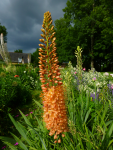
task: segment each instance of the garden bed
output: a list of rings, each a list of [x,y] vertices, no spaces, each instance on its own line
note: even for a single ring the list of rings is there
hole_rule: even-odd
[[[84,122],[86,119],[87,126],[86,124],[87,129],[91,131],[93,126],[94,130],[94,131],[95,139],[91,140],[90,132],[88,130],[89,134],[90,140],[89,144],[91,142],[99,148],[100,148],[98,144],[97,146],[96,143],[100,140],[102,144],[102,140],[103,135],[102,135],[97,131],[96,130],[96,126],[100,125],[101,124],[99,120],[98,119],[99,123],[98,125],[94,118],[92,119],[94,120],[90,121],[91,117],[95,116],[95,110],[97,109],[93,100],[89,98],[89,104],[87,103],[87,99],[86,95],[83,95],[78,92],[75,87],[77,86],[72,86],[72,83],[75,83],[75,79],[73,75],[75,72],[74,70],[67,68],[59,68],[62,70],[61,73],[62,80],[64,85],[66,85],[68,91],[67,92],[68,99],[67,103],[68,115],[68,123],[70,130],[70,134],[66,133],[66,136],[63,141],[64,145],[66,146],[66,141],[69,141],[69,139],[72,139],[67,145],[67,146],[71,145],[69,143],[71,143],[73,146],[74,149],[77,145],[77,141],[80,142],[79,140],[80,138],[82,143],[86,142],[81,138],[86,138],[88,137],[87,133],[85,129]],[[55,144],[51,141],[53,141],[53,137],[48,136],[48,131],[44,129],[41,119],[42,111],[42,105],[40,97],[39,97],[41,90],[35,89],[36,90],[31,90],[32,96],[32,98],[39,102],[39,105],[37,105],[34,102],[30,104],[21,106],[16,108],[13,110],[9,111],[16,121],[16,122],[19,121],[22,125],[26,127],[27,131],[31,128],[24,124],[24,120],[20,113],[17,109],[20,109],[25,115],[32,124],[35,129],[36,127],[38,133],[43,137],[45,137],[43,139],[48,146],[47,142],[51,142],[50,147]],[[4,126],[4,131],[8,131],[3,135],[2,133],[2,136],[6,136],[14,138],[9,134],[11,133],[6,133],[9,131],[13,133],[19,137],[22,138],[17,130],[14,126],[14,124],[10,122],[11,127],[7,126],[10,123],[6,123],[6,126]],[[101,115],[106,113],[104,113],[104,112],[106,108],[105,107],[101,108],[102,105],[99,105],[99,111],[101,111]],[[17,73],[20,73],[18,77],[25,75],[24,72],[25,70],[20,69]],[[109,120],[109,121],[113,119],[113,117],[109,115],[109,116],[110,117],[106,119],[107,115],[107,113],[104,118],[105,123]],[[29,82],[25,83],[24,81],[22,86],[26,85],[31,82]],[[57,149],[64,149],[60,147],[62,145],[58,145]],[[24,145],[28,145],[26,141],[22,139],[22,141],[26,144]],[[39,138],[37,144],[40,143],[41,146],[41,142]],[[28,74],[32,77],[36,77],[32,74]],[[21,80],[24,78],[20,77],[22,78],[15,78]],[[38,120],[40,117],[40,122],[38,125]],[[113,138],[113,134],[111,134],[111,139]],[[32,71],[33,68],[29,68],[31,69],[27,69]],[[79,126],[79,128],[75,127],[75,125]],[[107,126],[107,130],[108,130],[110,126]],[[83,127],[83,134],[81,131]],[[75,134],[76,129],[78,133]],[[38,138],[36,133],[36,135],[34,136]],[[84,147],[86,146],[83,143]],[[38,118],[36,121],[36,117]],[[2,143],[2,147],[4,146]],[[28,73],[30,73],[29,70]],[[90,77],[92,77],[91,74]],[[77,84],[78,83],[74,84],[77,85]],[[30,77],[29,80],[30,81]]]

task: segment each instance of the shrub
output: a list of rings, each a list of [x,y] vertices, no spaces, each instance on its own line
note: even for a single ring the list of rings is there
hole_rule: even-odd
[[[28,102],[32,100],[32,95],[30,95],[29,86],[24,86],[24,85],[22,86],[20,79],[8,77],[4,78],[0,78],[0,107],[1,109],[4,104],[7,107],[11,107],[11,108],[16,106],[17,104],[17,106],[26,104],[26,102]]]

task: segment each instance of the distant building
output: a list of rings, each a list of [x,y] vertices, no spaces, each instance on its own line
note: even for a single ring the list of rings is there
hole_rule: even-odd
[[[21,53],[9,52],[9,55],[11,59],[12,64],[22,64],[20,63],[25,64],[31,63],[31,53]],[[0,59],[4,60],[3,59],[1,55],[0,53]]]
[[[11,58],[11,63],[14,64],[22,64],[20,63],[25,64],[31,63],[31,53],[22,53],[8,52],[7,48],[7,43],[4,43],[3,37],[3,33],[2,32],[0,37],[1,41],[1,45],[0,43],[1,48],[0,53],[0,59],[4,61],[2,57],[4,55],[5,58],[6,56],[5,60],[9,59],[8,58],[8,54],[9,54],[10,60]],[[5,48],[2,47],[3,45],[6,46]],[[6,52],[7,52],[7,53],[3,53]]]

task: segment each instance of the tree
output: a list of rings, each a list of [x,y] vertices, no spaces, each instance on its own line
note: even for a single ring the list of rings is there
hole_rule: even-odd
[[[3,33],[1,33],[1,40],[0,49],[0,53],[4,61],[7,65],[11,64],[11,59],[8,52],[7,47],[7,43],[4,43],[3,37]]]
[[[72,48],[73,42],[73,40],[70,35],[71,35],[71,27],[69,23],[65,21],[65,19],[64,18],[60,18],[60,19],[55,21],[55,26],[54,30],[56,33],[55,32],[56,42],[55,40],[56,44],[57,50],[56,50],[59,62],[60,65],[63,62],[68,62],[70,60],[72,61],[73,60],[75,56],[74,55],[73,46]]]
[[[7,35],[8,33],[6,27],[1,25],[1,22],[0,25],[0,36],[2,32],[3,33],[4,43],[7,43]],[[1,44],[1,39],[0,42]]]
[[[37,48],[35,52],[32,54],[31,55],[31,62],[35,68],[37,65],[39,68],[38,64],[39,66],[39,48]],[[43,50],[45,49],[43,48],[42,48]]]
[[[0,24],[0,53],[3,59],[6,63],[7,65],[10,61],[11,64],[11,60],[7,49],[7,32],[8,34],[6,27],[1,25],[1,22]],[[3,40],[2,39],[3,43],[1,43],[1,37]],[[2,32],[2,36],[1,34]]]
[[[94,69],[94,59],[96,59],[96,56],[100,54],[103,57],[107,56],[106,55],[107,49],[108,51],[110,44],[107,48],[106,41],[107,43],[111,43],[110,38],[109,38],[106,40],[106,35],[104,31],[106,31],[106,29],[109,33],[112,28],[112,23],[108,28],[108,26],[104,20],[108,20],[110,25],[110,20],[111,18],[109,13],[112,9],[112,5],[110,6],[109,4],[110,9],[108,9],[108,5],[104,1],[95,1],[93,0],[89,1],[85,0],[83,1],[75,0],[77,1],[72,0],[71,1],[67,1],[67,7],[64,7],[66,8],[62,10],[66,13],[64,15],[65,21],[69,22],[68,23],[72,21],[74,23],[74,27],[73,32],[77,34],[75,43],[76,47],[79,45],[82,47],[84,56],[87,55],[87,59],[91,59],[91,68],[93,67]],[[111,11],[111,14],[113,14],[113,11]],[[104,41],[103,43],[103,39],[104,37]],[[103,36],[104,34],[105,36],[105,37]],[[113,19],[112,22],[113,24]],[[99,34],[98,32],[99,30]],[[101,40],[101,44],[100,42]],[[99,44],[99,48],[98,46]],[[99,36],[96,36],[97,35]]]
[[[19,49],[14,51],[16,53],[23,53],[23,50]]]

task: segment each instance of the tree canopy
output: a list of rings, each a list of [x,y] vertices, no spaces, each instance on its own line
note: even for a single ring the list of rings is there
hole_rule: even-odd
[[[8,33],[6,27],[1,25],[1,22],[0,25],[0,36],[2,32],[3,33],[4,43],[7,43],[7,35]],[[1,40],[0,42],[1,44]]]
[[[83,49],[82,57],[83,56],[82,61],[83,59],[84,64],[88,66],[88,68],[92,67],[96,67],[93,65],[98,61],[97,63],[101,63],[101,61],[104,62],[107,60],[112,59],[113,54],[112,50],[113,44],[112,45],[113,28],[112,23],[113,25],[113,21],[112,17],[113,13],[112,2],[108,0],[110,2],[106,2],[103,0],[99,1],[89,0],[79,1],[81,0],[68,0],[66,4],[68,5],[63,10],[64,13],[65,11],[64,18],[60,18],[60,19],[55,21],[56,43],[57,51],[59,58],[60,63],[62,60],[65,61],[72,60],[73,63],[76,59],[74,55],[74,52],[78,45],[79,46]],[[74,27],[71,26],[70,23],[74,23]],[[91,62],[90,66],[89,62]]]
[[[19,49],[14,51],[16,53],[23,53],[23,50]]]

